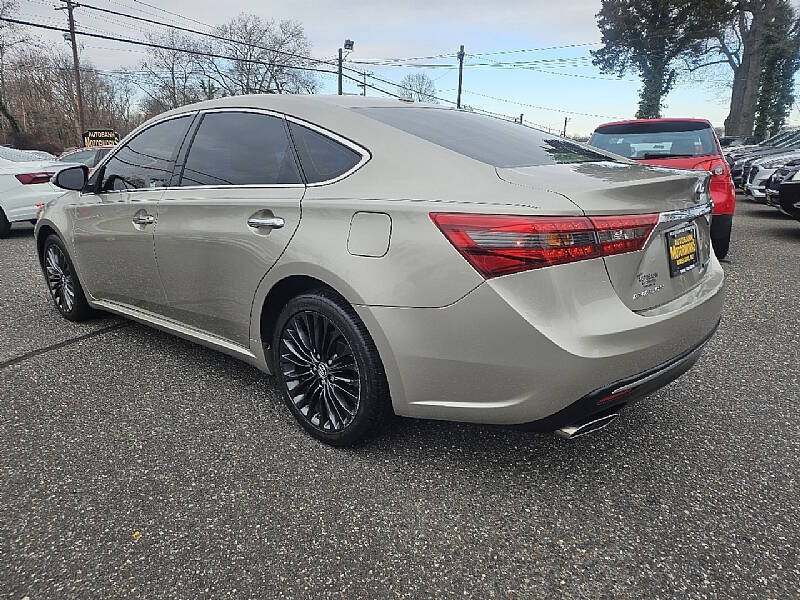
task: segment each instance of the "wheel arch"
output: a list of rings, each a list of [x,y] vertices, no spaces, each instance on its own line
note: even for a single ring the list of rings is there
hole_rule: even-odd
[[[51,235],[55,235],[64,242],[64,238],[52,222],[48,221],[40,221],[36,227],[35,233],[37,253],[40,265],[42,264],[45,240]]]

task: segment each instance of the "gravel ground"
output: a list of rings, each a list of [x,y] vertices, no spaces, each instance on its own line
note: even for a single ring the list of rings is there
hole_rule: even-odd
[[[594,435],[569,442],[551,436],[447,423],[399,420],[390,433],[357,449],[337,450],[318,444],[302,433],[289,416],[271,379],[227,356],[110,316],[78,327],[61,319],[50,305],[36,264],[31,229],[19,229],[0,249],[0,598],[431,598],[601,598],[797,598],[800,587],[799,401],[800,225],[771,209],[740,201],[729,262],[725,321],[693,372],[626,410],[615,424]]]

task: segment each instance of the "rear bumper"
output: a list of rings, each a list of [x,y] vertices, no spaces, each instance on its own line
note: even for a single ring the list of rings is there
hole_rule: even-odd
[[[614,291],[600,258],[502,277],[484,283],[456,303],[439,309],[356,306],[357,311],[367,326],[383,359],[395,412],[401,416],[504,425],[539,423],[564,411],[571,417],[582,410],[596,411],[596,393],[632,379],[640,382],[628,393],[629,399],[644,395],[674,379],[693,364],[693,359],[678,360],[699,348],[715,330],[722,308],[724,276],[717,260],[712,255],[706,275],[695,288],[663,306],[638,313],[627,308]],[[657,370],[664,370],[648,381],[638,381]]]
[[[573,404],[548,417],[518,426],[519,428],[530,431],[552,431],[610,411],[645,397],[670,383],[691,369],[699,358],[705,345],[713,337],[719,325],[719,321],[714,328],[700,343],[667,362],[648,370],[597,389],[591,392]]]

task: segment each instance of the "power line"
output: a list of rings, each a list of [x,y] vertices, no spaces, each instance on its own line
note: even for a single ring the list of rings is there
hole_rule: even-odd
[[[255,44],[211,33],[199,31],[176,25],[167,25],[162,22],[156,21],[152,19],[124,13],[83,3],[82,2],[81,7],[131,19],[151,24],[162,26],[192,34],[204,36],[222,41],[243,45],[285,56],[287,56],[321,64],[335,65],[334,61],[328,61],[281,50],[262,46]]]
[[[462,90],[467,93],[506,103],[543,110],[557,112],[565,114],[571,114],[585,116],[604,118],[620,118],[619,116],[615,116],[583,112],[582,112],[543,106],[497,97],[486,94],[465,89]]]
[[[163,13],[178,17],[187,21],[212,29],[215,28],[211,25],[203,22],[183,15],[178,14],[148,3],[141,0],[133,0],[135,3],[144,5],[159,11]]]
[[[261,65],[276,68],[283,68],[325,73],[337,73],[334,71],[304,66],[275,63],[236,57],[232,57],[215,53],[183,48],[178,48],[153,42],[123,38],[96,33],[90,33],[83,31],[76,31],[76,34],[107,40],[171,51],[182,52],[188,54]],[[68,33],[69,29],[0,16],[0,21],[8,22],[43,29]],[[403,98],[394,93],[367,83],[369,88],[397,98]],[[358,79],[347,74],[343,74],[343,77],[361,84]],[[412,89],[386,80],[381,80],[387,83],[408,90]],[[382,79],[368,75],[375,79]]]

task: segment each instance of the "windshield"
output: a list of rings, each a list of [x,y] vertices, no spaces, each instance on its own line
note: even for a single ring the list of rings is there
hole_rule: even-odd
[[[575,142],[548,134],[536,129],[500,119],[459,110],[432,108],[431,107],[387,107],[353,108],[359,113],[418,137],[471,158],[499,168],[505,168],[614,160]]]
[[[719,153],[713,131],[708,124],[696,122],[658,122],[621,124],[604,126],[597,129],[589,140],[589,145],[633,159],[655,159],[660,158],[705,156]]]

